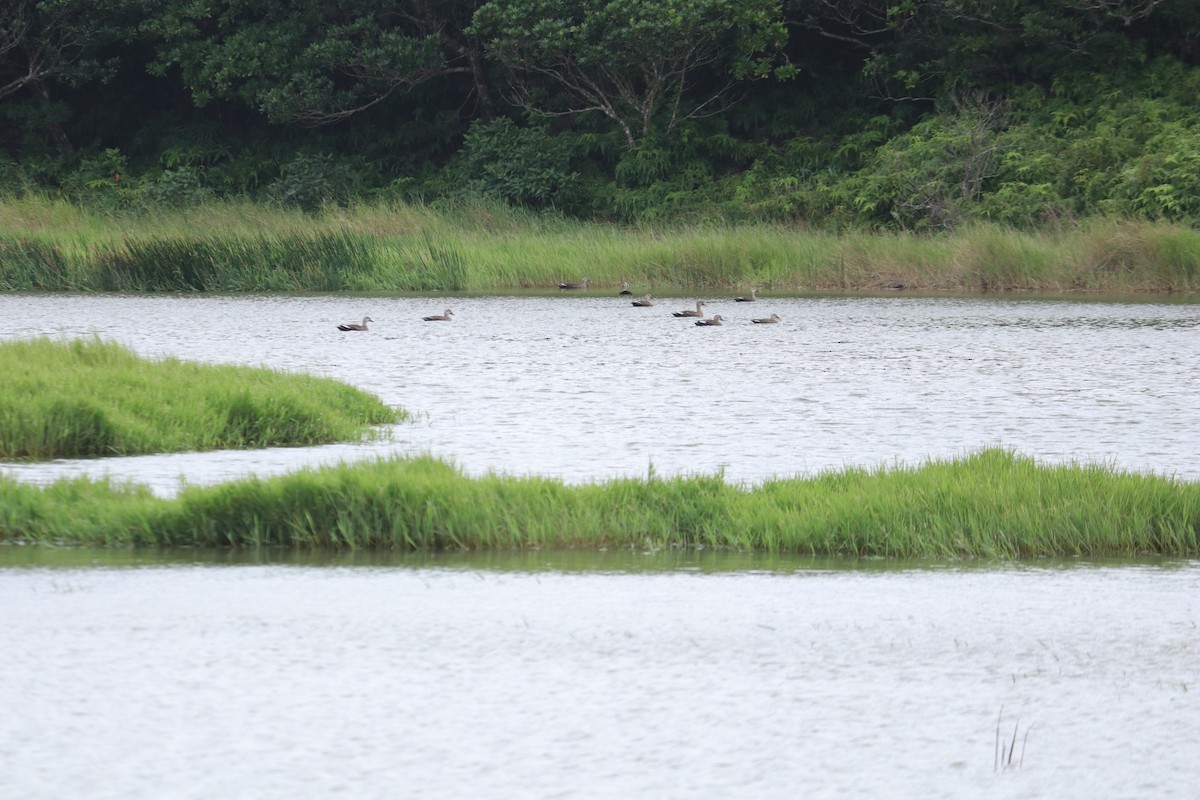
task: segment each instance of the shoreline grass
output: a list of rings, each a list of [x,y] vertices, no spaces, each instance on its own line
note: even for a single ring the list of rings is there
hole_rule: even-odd
[[[307,470],[266,479],[253,478],[211,487],[189,487],[173,499],[156,498],[146,487],[74,478],[40,488],[0,477],[0,542],[75,545],[229,548],[285,547],[321,550],[709,549],[849,557],[1006,559],[1072,556],[1194,556],[1200,552],[1200,484],[1122,472],[1100,465],[1046,466],[1007,450],[987,449],[972,455],[910,467],[849,468],[812,477],[774,480],[752,488],[729,485],[719,476],[625,479],[572,487],[554,479],[492,475],[471,479],[449,464],[430,458],[398,458]]]
[[[171,358],[154,361],[141,358],[118,344],[94,340],[53,341],[45,337],[0,343],[0,374],[6,377],[0,388],[0,459],[20,459],[103,456],[329,443],[376,435],[370,427],[399,421],[407,415],[390,407],[373,395],[330,379],[252,367],[193,364]]]
[[[1200,289],[1200,231],[1176,224],[1097,218],[1034,233],[981,224],[938,236],[859,231],[837,234],[777,225],[634,227],[572,221],[484,205],[442,211],[419,205],[381,204],[334,208],[311,214],[234,201],[183,210],[103,215],[45,198],[0,199],[0,291],[429,292],[555,291],[558,283],[589,275],[594,292],[617,288],[624,281],[660,294],[743,289],[753,284],[781,293],[897,290],[973,294],[1024,292],[1048,294],[1193,294]]]

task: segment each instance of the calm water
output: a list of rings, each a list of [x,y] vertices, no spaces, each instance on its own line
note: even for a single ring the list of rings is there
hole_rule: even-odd
[[[35,798],[731,798],[1196,798],[1200,779],[1200,562],[968,566],[806,561],[767,556],[606,554],[352,555],[307,559],[296,554],[154,553],[0,547],[0,800]],[[102,336],[148,356],[261,365],[338,377],[418,414],[387,443],[11,465],[6,470],[29,481],[104,472],[172,493],[183,479],[196,484],[384,454],[433,452],[476,474],[492,470],[587,481],[622,475],[723,472],[738,481],[961,454],[999,444],[1048,461],[1103,461],[1136,470],[1200,479],[1200,305],[922,299],[782,299],[747,306],[708,298],[729,324],[706,330],[672,317],[691,297],[639,310],[614,297],[400,298],[300,297],[77,297],[0,295],[0,338]],[[997,722],[1006,740],[1017,730],[1019,769],[995,770]],[[367,334],[339,334],[334,325],[370,314],[377,322]],[[450,305],[454,323],[420,322]],[[749,324],[775,311],[781,325]]]
[[[35,336],[112,338],[145,355],[268,366],[335,377],[418,414],[417,422],[396,427],[389,443],[61,462],[6,467],[20,478],[43,482],[64,475],[106,473],[143,482],[168,495],[181,480],[204,483],[392,453],[434,453],[475,474],[491,471],[555,476],[574,482],[647,474],[716,473],[747,482],[837,468],[960,456],[985,446],[1002,445],[1049,462],[1098,461],[1197,480],[1200,472],[1200,305],[921,298],[785,298],[746,304],[709,296],[706,311],[727,318],[722,327],[700,328],[670,313],[694,306],[693,298],[669,298],[650,308],[633,308],[625,298],[589,296],[521,297],[424,297],[0,296],[0,340]],[[377,320],[368,333],[339,333],[335,325],[366,316]],[[455,322],[425,324],[420,317],[453,308]],[[750,318],[775,313],[784,320],[778,325],[751,325]]]
[[[4,798],[521,798],[1195,798],[1200,784],[1200,564],[907,567],[639,556],[525,555],[361,563],[363,556],[317,563],[215,563],[156,557],[0,548],[0,795]],[[995,771],[997,721],[1007,741],[1016,728],[1018,768]]]

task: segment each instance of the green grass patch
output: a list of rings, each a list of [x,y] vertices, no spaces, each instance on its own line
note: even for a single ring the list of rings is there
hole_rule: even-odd
[[[312,444],[354,440],[373,434],[371,426],[397,422],[406,416],[370,394],[333,380],[260,368],[192,364],[173,359],[147,361],[117,344],[93,340],[58,342],[43,338],[0,343],[0,438],[0,459],[128,455],[163,452]]]
[[[738,290],[757,284],[777,292],[833,292],[889,289],[976,294],[982,292],[1194,293],[1200,286],[1200,230],[1170,223],[1095,219],[1033,233],[983,223],[936,235],[858,231],[836,234],[773,224],[628,226],[572,221],[478,203],[447,210],[393,203],[334,208],[310,214],[241,202],[222,202],[187,210],[102,215],[48,199],[0,200],[0,291],[430,292],[555,291],[560,282],[590,277],[593,292],[613,291],[624,281],[656,294]]]
[[[68,480],[43,488],[0,478],[0,541],[132,546],[283,547],[344,550],[362,548],[405,550],[637,549],[695,548],[854,557],[1011,559],[1056,556],[1196,555],[1200,550],[1200,484],[1121,472],[1099,465],[1046,466],[1004,450],[990,449],[966,457],[909,467],[851,469],[745,487],[730,485],[717,476],[629,479],[574,486],[545,478],[492,475],[474,479],[432,458],[393,459],[306,470],[283,476],[186,489],[173,499],[154,498],[144,488],[83,479]]]

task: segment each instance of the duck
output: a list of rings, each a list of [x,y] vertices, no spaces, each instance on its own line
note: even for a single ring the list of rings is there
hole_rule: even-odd
[[[751,291],[749,297],[742,296],[736,297],[735,300],[737,302],[754,302],[758,300],[756,294],[759,287],[751,287]]]
[[[432,315],[423,317],[423,321],[451,321],[453,316],[452,310],[446,309],[443,315]]]
[[[621,290],[619,293],[620,296],[628,296],[633,295],[628,282],[623,281]]]
[[[695,325],[700,326],[715,326],[723,324],[723,319],[721,315],[716,315],[709,319],[703,319],[695,321]]]
[[[751,323],[768,324],[777,323],[781,320],[777,313],[773,313],[770,317],[762,318],[753,318]]]
[[[341,331],[368,331],[368,323],[375,321],[369,316],[364,316],[362,323],[352,323],[340,324],[336,327]]]
[[[647,293],[641,300],[632,301],[631,305],[637,307],[647,307],[655,305],[651,294]]]
[[[579,283],[559,283],[559,290],[587,290],[590,280],[588,277],[583,277]]]
[[[688,310],[677,312],[673,312],[673,317],[703,317],[703,313],[700,309],[705,305],[703,301],[697,301],[696,307],[695,311]]]

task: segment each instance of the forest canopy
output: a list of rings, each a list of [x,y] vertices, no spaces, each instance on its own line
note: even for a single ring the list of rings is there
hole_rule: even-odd
[[[1192,0],[263,0],[10,0],[0,5],[0,193],[51,194],[103,209],[184,206],[232,196],[307,208],[378,198],[450,203],[475,197],[589,220],[775,220],[811,226],[941,230],[982,219],[1028,229],[1101,214],[1200,224],[1200,6]]]

